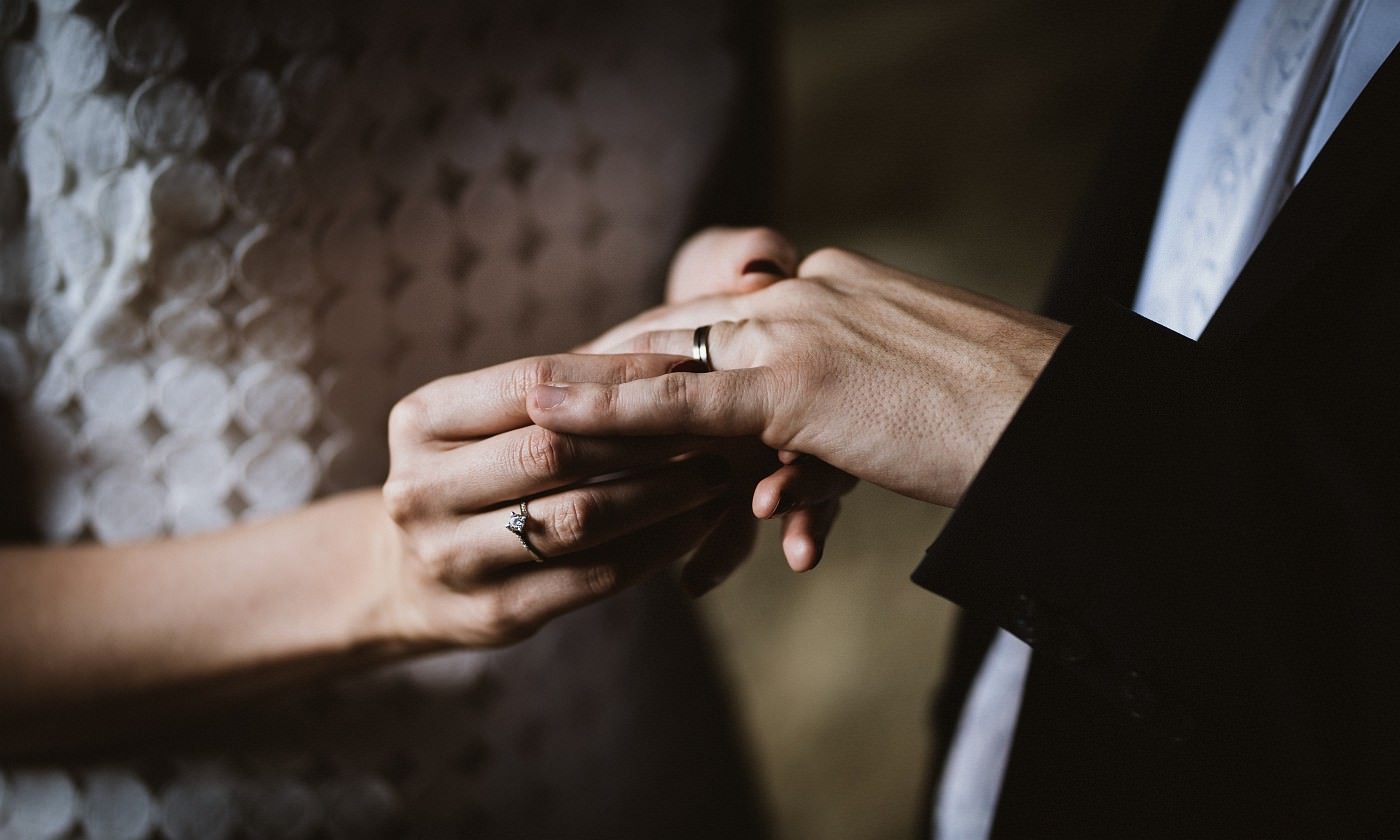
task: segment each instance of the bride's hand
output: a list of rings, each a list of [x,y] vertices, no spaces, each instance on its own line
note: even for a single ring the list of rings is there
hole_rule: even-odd
[[[667,373],[675,357],[566,355],[523,360],[437,380],[412,393],[395,406],[390,419],[391,470],[382,495],[394,524],[385,542],[401,575],[395,612],[405,640],[420,645],[494,646],[527,637],[553,617],[612,594],[693,549],[717,523],[727,503],[722,498],[732,481],[726,460],[709,454],[680,458],[699,449],[696,440],[679,437],[606,439],[559,434],[531,425],[524,401],[534,384],[562,379],[613,384]],[[538,557],[507,526],[523,499],[528,501],[524,534]]]

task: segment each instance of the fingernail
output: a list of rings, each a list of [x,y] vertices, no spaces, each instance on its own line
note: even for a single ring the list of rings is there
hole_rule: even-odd
[[[564,403],[568,393],[568,386],[560,385],[543,384],[535,386],[533,390],[534,402],[538,408],[546,410],[555,408]]]
[[[725,487],[731,482],[732,472],[729,464],[724,458],[716,456],[706,456],[696,459],[696,465],[700,472],[703,479],[709,487]]]
[[[740,274],[748,274],[755,273],[772,275],[781,278],[787,275],[778,264],[772,260],[762,259],[756,259],[745,264]]]
[[[709,369],[701,362],[695,359],[685,359],[672,364],[667,372],[704,373]]]

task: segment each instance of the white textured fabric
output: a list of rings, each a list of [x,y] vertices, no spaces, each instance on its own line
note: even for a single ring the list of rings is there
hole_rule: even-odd
[[[1300,180],[1357,96],[1400,38],[1400,4],[1386,0],[1241,0],[1233,10],[1179,130],[1135,307],[1143,315],[1193,338],[1199,335],[1290,189]],[[940,840],[983,840],[990,835],[996,804],[1011,746],[1030,659],[1028,646],[1001,630],[977,674],[953,743],[935,803],[934,833]]]
[[[722,2],[446,2],[0,0],[0,129],[14,140],[0,164],[0,389],[20,407],[25,449],[37,466],[43,531],[49,540],[120,542],[207,530],[382,480],[386,470],[385,421],[391,402],[431,378],[528,354],[562,350],[648,305],[696,198],[737,90]],[[661,652],[647,640],[654,587],[570,617],[524,645],[501,653],[448,655],[383,671],[236,717],[209,741],[93,765],[0,769],[0,838],[164,838],[428,836],[599,837],[654,792],[704,800],[671,778],[670,749],[708,724],[656,711],[666,681],[700,668],[696,649]]]

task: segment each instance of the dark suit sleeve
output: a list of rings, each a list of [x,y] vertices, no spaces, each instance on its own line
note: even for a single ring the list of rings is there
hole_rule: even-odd
[[[1257,345],[1219,354],[1113,305],[1097,307],[1066,337],[914,578],[916,582],[1004,626],[1036,649],[1036,668],[1057,670],[1094,700],[1065,714],[1122,727],[1154,754],[1222,794],[1235,814],[1269,814],[1263,823],[1324,825],[1377,804],[1377,779],[1393,778],[1400,747],[1389,710],[1397,699],[1397,576],[1395,414],[1375,401],[1395,397],[1394,341],[1376,333],[1395,315],[1393,290],[1367,308],[1343,301],[1285,308]]]

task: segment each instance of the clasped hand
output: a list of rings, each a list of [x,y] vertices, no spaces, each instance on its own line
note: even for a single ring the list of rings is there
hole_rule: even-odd
[[[520,640],[556,616],[613,593],[678,558],[692,554],[681,579],[695,595],[721,580],[749,553],[755,528],[747,500],[757,479],[781,467],[774,453],[754,441],[675,435],[616,437],[560,432],[532,425],[525,400],[538,383],[567,381],[609,385],[666,376],[689,360],[671,355],[610,355],[565,354],[523,360],[436,380],[399,401],[390,415],[391,470],[382,492],[389,526],[384,545],[394,571],[391,613],[396,636],[417,648],[447,645],[490,646]],[[796,267],[789,245],[770,233],[712,231],[697,237],[677,255],[669,282],[672,301],[718,291],[739,294],[758,288]],[[800,468],[808,504],[793,514],[795,539],[811,556],[835,512],[835,499],[853,485],[849,477],[818,464]],[[525,536],[543,563],[506,526],[521,500],[528,500]]]
[[[432,382],[398,404],[391,418],[392,470],[384,492],[403,566],[412,570],[402,621],[406,637],[480,646],[505,643],[527,635],[555,616],[602,597],[693,551],[682,578],[693,592],[703,591],[733,570],[750,548],[754,517],[785,516],[784,552],[799,572],[815,564],[841,497],[858,477],[914,498],[945,505],[957,504],[1068,327],[955,287],[910,275],[856,254],[827,248],[796,264],[791,246],[769,231],[710,231],[691,241],[677,256],[670,282],[670,302],[619,326],[576,353],[530,359]],[[504,526],[521,498],[529,499],[528,539],[549,562],[539,563]],[[709,323],[712,371],[700,373],[688,359],[694,329]]]

